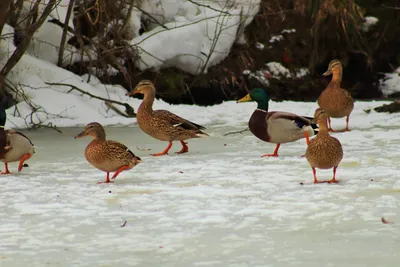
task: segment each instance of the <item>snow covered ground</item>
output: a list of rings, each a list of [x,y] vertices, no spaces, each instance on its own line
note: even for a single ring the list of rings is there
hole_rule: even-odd
[[[18,266],[207,266],[310,266],[374,266],[396,267],[400,259],[396,249],[399,241],[400,181],[398,177],[398,163],[400,159],[400,118],[395,114],[365,113],[363,109],[374,107],[383,102],[356,102],[350,123],[351,132],[334,134],[343,144],[344,158],[338,169],[339,184],[313,184],[311,170],[306,160],[300,157],[305,151],[304,140],[281,146],[280,158],[260,158],[262,154],[272,152],[274,145],[259,141],[249,133],[224,136],[227,132],[244,129],[255,107],[254,103],[237,104],[233,102],[207,108],[179,105],[173,107],[157,100],[156,107],[168,109],[206,126],[211,137],[189,141],[189,153],[154,158],[147,154],[163,150],[167,144],[153,139],[139,130],[133,118],[129,127],[105,127],[109,138],[124,143],[145,161],[132,170],[122,173],[113,184],[95,184],[104,179],[104,174],[90,166],[84,158],[83,151],[89,139],[72,139],[82,128],[64,128],[62,134],[46,129],[27,133],[36,145],[36,153],[21,173],[1,177],[0,200],[0,265],[9,267]],[[283,110],[311,116],[317,103],[270,102],[270,110]],[[320,179],[331,179],[331,169],[317,172]],[[344,127],[344,120],[333,120],[334,129]],[[382,224],[382,216],[395,224]],[[176,143],[170,151],[178,151],[181,147]],[[146,152],[135,147],[152,149]],[[15,171],[16,167],[13,163],[10,170]]]

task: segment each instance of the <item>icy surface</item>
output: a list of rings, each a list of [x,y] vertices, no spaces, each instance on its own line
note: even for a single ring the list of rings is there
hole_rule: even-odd
[[[89,139],[72,139],[83,128],[64,128],[62,135],[50,130],[27,132],[35,144],[37,152],[21,173],[1,177],[0,200],[0,266],[172,266],[310,266],[375,266],[398,267],[399,218],[400,183],[398,176],[400,120],[397,114],[366,113],[362,110],[379,105],[383,102],[356,102],[350,121],[351,132],[334,134],[341,142],[344,150],[344,158],[338,169],[339,185],[312,184],[312,173],[306,159],[300,157],[305,151],[304,140],[281,146],[280,158],[260,158],[262,154],[272,152],[274,145],[259,141],[249,133],[222,136],[228,132],[244,129],[255,107],[254,103],[238,104],[232,102],[209,108],[182,106],[169,106],[170,110],[206,126],[211,137],[189,141],[189,154],[177,155],[172,152],[180,150],[180,143],[175,143],[169,156],[154,158],[147,154],[164,150],[166,143],[155,140],[141,132],[132,119],[132,127],[106,127],[109,139],[121,141],[145,161],[132,170],[122,173],[113,184],[97,185],[106,176],[86,163],[83,153]],[[313,115],[316,103],[270,102],[270,110],[284,110],[306,115]],[[331,169],[317,172],[320,179],[331,179]],[[333,120],[333,128],[342,128],[345,120]],[[381,224],[382,216],[395,224]],[[16,171],[16,163],[10,165],[11,171]],[[165,105],[157,101],[158,108]]]

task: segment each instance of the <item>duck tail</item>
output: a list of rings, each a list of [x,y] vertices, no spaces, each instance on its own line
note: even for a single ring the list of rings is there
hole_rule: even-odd
[[[198,132],[197,132],[195,136],[199,138],[209,137],[210,136],[206,133],[200,131]]]
[[[310,126],[311,126],[313,130],[315,135],[318,134],[319,130],[319,128],[317,124],[315,123],[311,123]],[[310,121],[312,121],[314,118],[313,117],[303,116],[301,117],[308,119]]]
[[[139,163],[143,162],[140,157],[136,156],[134,156],[134,160],[136,164]]]

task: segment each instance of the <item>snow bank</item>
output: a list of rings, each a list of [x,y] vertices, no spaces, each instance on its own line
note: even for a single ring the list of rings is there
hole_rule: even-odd
[[[364,22],[362,26],[362,30],[365,32],[368,32],[370,28],[379,22],[378,18],[370,16],[366,16],[365,18],[364,16]]]
[[[287,78],[292,78],[299,79],[309,74],[309,70],[306,68],[302,68],[296,69],[292,72],[288,69],[284,67],[281,63],[277,62],[269,62],[265,64],[266,68],[258,70],[254,72],[252,72],[248,70],[243,71],[243,74],[256,79],[263,84],[267,86],[269,85],[269,83],[268,79],[281,79],[282,77]]]
[[[139,51],[141,59],[137,63],[137,67],[143,70],[151,68],[158,69],[165,67],[176,67],[184,71],[194,74],[200,73],[204,69],[205,73],[208,68],[221,62],[229,53],[232,46],[239,36],[237,36],[240,27],[244,27],[250,23],[259,9],[259,0],[247,1],[227,1],[223,3],[216,4],[207,2],[207,8],[201,1],[197,1],[204,6],[196,6],[197,11],[195,17],[193,12],[180,13],[181,8],[177,5],[173,10],[167,8],[167,13],[170,18],[175,11],[175,21],[164,24],[153,29],[132,40],[132,43]]]
[[[393,93],[400,92],[400,67],[399,67],[392,73],[386,73],[384,78],[380,80],[380,87],[382,94],[386,97]]]
[[[243,44],[244,37],[243,33],[246,26],[251,22],[258,11],[260,0],[195,1],[191,2],[183,0],[151,0],[140,3],[139,9],[133,9],[125,31],[128,31],[125,35],[131,38],[131,44],[137,48],[141,59],[137,61],[137,67],[142,70],[151,69],[158,69],[166,67],[176,67],[193,74],[199,73],[202,69],[206,72],[208,68],[221,62],[229,53],[234,42],[240,39]],[[34,35],[31,43],[27,51],[31,56],[56,64],[58,60],[58,55],[62,33],[62,28],[52,23],[46,21]],[[78,51],[70,45],[66,45],[63,63],[68,65],[81,60]],[[62,0],[49,16],[64,22],[69,0]],[[142,21],[146,22],[146,32],[139,36]],[[25,4],[24,9],[29,10],[30,4]],[[68,25],[73,28],[72,19]],[[96,58],[93,53],[92,58]],[[86,56],[83,60],[87,60]]]

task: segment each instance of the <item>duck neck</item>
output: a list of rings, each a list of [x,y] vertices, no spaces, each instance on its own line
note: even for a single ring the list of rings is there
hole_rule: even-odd
[[[265,111],[268,111],[268,100],[264,99],[266,100],[261,100],[257,101],[257,109]]]
[[[150,90],[144,94],[144,97],[141,104],[139,108],[140,109],[146,112],[150,112],[149,113],[153,112],[153,111],[152,107],[154,102],[155,96],[155,92],[154,90]]]
[[[340,88],[340,86],[342,79],[342,72],[341,70],[339,71],[332,72],[332,77],[331,81],[329,85],[331,85],[328,87],[333,88]]]
[[[102,131],[96,131],[94,135],[93,136],[93,140],[96,141],[105,141],[106,139],[106,135],[104,130]]]
[[[320,120],[318,122],[318,126],[319,130],[318,131],[318,135],[323,134],[328,134],[328,130],[327,119],[328,118]]]

